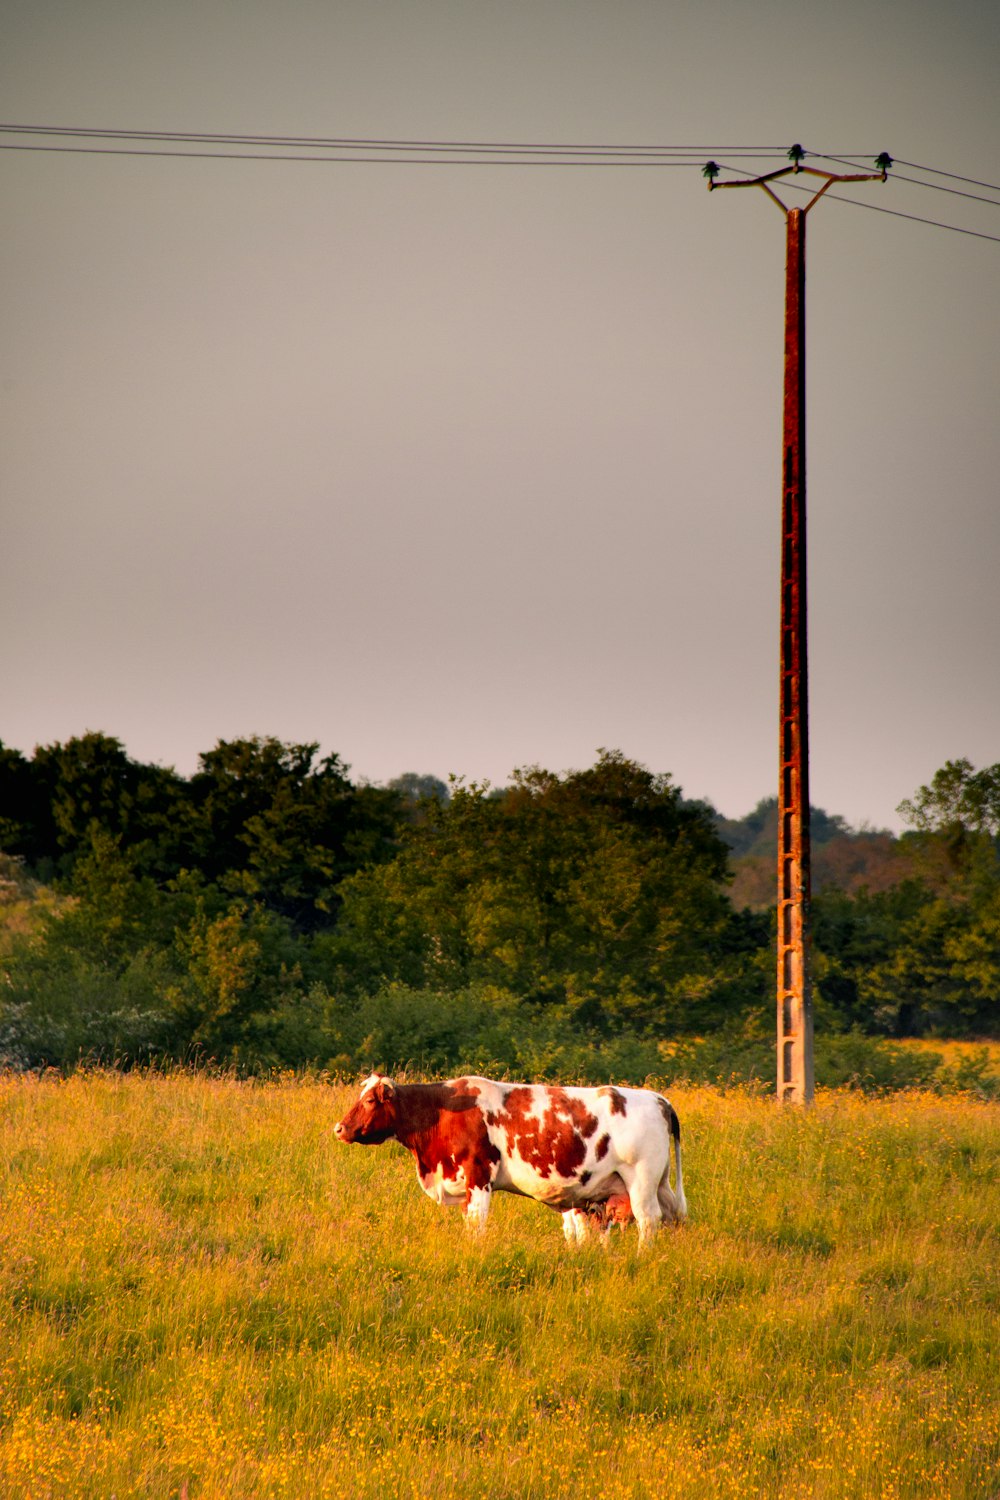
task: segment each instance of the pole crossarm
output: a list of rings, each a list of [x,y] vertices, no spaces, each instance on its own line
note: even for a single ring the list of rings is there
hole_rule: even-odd
[[[781,210],[786,222],[785,340],[781,523],[777,919],[777,1089],[779,1099],[809,1105],[814,1094],[810,910],[811,880],[808,714],[805,426],[805,280],[806,214],[832,185],[843,182],[884,181],[892,159],[884,151],[875,161],[878,172],[842,174],[802,166],[803,147],[795,144],[788,153],[791,165],[751,179],[717,183],[719,164],[709,161],[703,170],[710,190],[716,187],[760,187]],[[823,181],[805,207],[789,208],[771,186],[785,178],[804,174]]]
[[[712,161],[702,170],[708,181],[708,190],[755,187],[760,187],[785,215],[792,211],[771,188],[770,184],[786,177],[806,175],[824,179],[823,184],[800,212],[807,213],[829,188],[835,184],[871,181],[886,182],[888,169],[892,163],[888,153],[882,153],[876,163],[881,169],[873,173],[838,174],[822,169],[806,167],[796,160],[792,165],[772,171],[754,178],[719,182],[715,179],[721,169]]]

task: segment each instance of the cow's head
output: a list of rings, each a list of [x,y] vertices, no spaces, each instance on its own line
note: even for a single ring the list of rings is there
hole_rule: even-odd
[[[391,1080],[383,1075],[373,1074],[363,1084],[357,1101],[334,1128],[334,1135],[344,1143],[379,1144],[395,1135],[397,1118],[396,1090]]]

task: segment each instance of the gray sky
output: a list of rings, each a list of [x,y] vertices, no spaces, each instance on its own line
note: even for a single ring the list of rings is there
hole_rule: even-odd
[[[120,737],[132,756],[189,772],[218,739],[258,733],[319,742],[373,781],[411,770],[505,781],[514,766],[580,767],[615,746],[737,817],[776,787],[777,599],[784,224],[761,192],[707,194],[697,169],[590,170],[196,161],[0,151],[6,229],[0,243],[3,520],[0,571],[5,662],[0,738],[24,751],[95,728]],[[1000,9],[993,0],[815,3],[640,0],[285,0],[1,0],[0,88],[7,122],[154,130],[379,138],[711,146],[805,146],[815,152],[892,155],[991,184],[1000,182]],[[997,381],[999,244],[823,200],[808,220],[812,800],[855,821],[898,827],[895,806],[948,759],[1000,760],[1000,629]],[[1000,236],[1000,208],[891,180],[851,190],[871,203]]]

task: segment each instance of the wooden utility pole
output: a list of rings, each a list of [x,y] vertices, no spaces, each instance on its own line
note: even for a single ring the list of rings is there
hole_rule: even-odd
[[[719,167],[712,161],[703,169],[710,188],[760,186],[786,217],[785,335],[780,600],[779,749],[777,905],[777,1098],[808,1105],[814,1094],[810,921],[811,886],[809,808],[805,431],[805,262],[807,213],[833,183],[884,180],[891,160],[884,152],[876,161],[879,173],[840,175],[800,165],[804,152],[797,144],[787,153],[793,165],[753,179],[716,183]],[[823,184],[803,208],[787,208],[770,184],[792,173],[822,178]]]
[[[808,1103],[814,1092],[809,912],[811,885],[809,807],[805,441],[805,209],[787,211],[782,513],[781,539],[777,937],[777,1050],[778,1098]]]

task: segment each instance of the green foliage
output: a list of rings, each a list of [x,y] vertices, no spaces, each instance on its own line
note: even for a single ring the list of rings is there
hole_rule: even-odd
[[[53,1065],[65,1068],[84,1062],[136,1062],[174,1051],[175,1035],[162,998],[173,977],[169,963],[163,954],[143,953],[112,969],[83,954],[33,951],[26,953],[11,971],[0,1014],[0,1065],[22,1069]]]
[[[296,1008],[304,984],[297,942],[287,922],[261,905],[237,900],[215,913],[200,899],[190,923],[176,933],[176,950],[180,962],[178,982],[166,993],[186,1047],[221,1061],[256,1064],[305,1060],[272,1055],[266,1040],[275,1034],[275,1017]]]
[[[921,786],[913,799],[905,799],[898,808],[899,813],[920,832],[941,835],[949,839],[963,840],[969,835],[1000,836],[1000,763],[977,771],[966,758],[947,762],[934,776],[929,786]]]
[[[138,875],[133,860],[122,852],[116,839],[94,827],[89,852],[78,861],[67,900],[43,909],[36,924],[13,939],[7,961],[6,986],[0,1006],[0,1057],[16,1065],[71,1064],[82,1058],[143,1058],[169,1045],[173,1039],[162,994],[172,975],[168,953],[156,941],[159,894],[152,880]]]
[[[929,785],[920,787],[914,798],[901,803],[897,811],[914,828],[910,838],[914,860],[923,878],[935,891],[952,899],[973,901],[1000,881],[1000,764],[976,771],[968,760],[948,761],[936,774]]]
[[[96,833],[112,837],[129,856],[137,873],[163,884],[187,870],[262,902],[306,931],[333,923],[339,883],[347,873],[391,855],[402,812],[400,795],[388,789],[353,785],[335,754],[317,762],[317,745],[285,745],[271,737],[222,742],[200,757],[200,770],[187,782],[170,770],[133,762],[116,739],[90,732],[83,737],[36,749],[31,761],[0,746],[0,849],[26,859],[35,872],[70,879],[77,860],[87,856]]]
[[[858,1028],[844,1035],[821,1036],[816,1039],[815,1062],[817,1082],[821,1087],[836,1088],[848,1087],[867,1093],[874,1093],[917,1088],[931,1088],[941,1075],[943,1059],[931,1051],[917,1051],[866,1035]]]
[[[656,1040],[623,1026],[609,1035],[566,1026],[550,1009],[528,1006],[509,993],[487,985],[474,984],[453,993],[391,985],[369,995],[335,999],[314,988],[310,998],[314,1006],[325,1001],[322,1031],[327,1050],[315,1054],[335,1074],[367,1073],[376,1068],[392,1072],[408,1071],[426,1075],[455,1075],[468,1071],[494,1076],[598,1084],[612,1079],[639,1084],[663,1068],[663,1052]]]
[[[32,763],[32,778],[45,798],[49,823],[44,830],[52,856],[58,858],[63,871],[71,869],[75,856],[89,848],[95,830],[116,839],[131,850],[137,866],[158,874],[165,865],[175,867],[178,821],[183,819],[182,782],[172,771],[131,761],[118,740],[96,732],[66,742],[36,749]]]
[[[870,1096],[917,1089],[944,1095],[965,1092],[987,1099],[1000,1099],[1000,1074],[987,1048],[981,1048],[951,1064],[942,1053],[871,1036],[857,1027],[847,1033],[817,1033],[814,1054],[816,1085],[821,1089],[850,1089]],[[769,1018],[757,1014],[725,1026],[707,1036],[660,1043],[660,1069],[666,1076],[724,1089],[752,1087],[772,1095],[777,1082],[774,1034]],[[642,1077],[634,1074],[627,1081],[643,1082]]]
[[[426,1075],[453,1074],[466,1070],[487,1073],[509,1074],[518,1070],[520,1040],[533,1033],[539,1041],[548,1028],[531,1025],[528,1013],[510,994],[478,985],[451,993],[393,985],[374,993],[332,1003],[329,1015],[332,1045],[328,1062],[335,1071],[363,1073],[378,1069],[395,1072],[410,1070]]]
[[[451,793],[448,785],[433,775],[407,772],[388,781],[388,789],[400,798],[406,815],[410,821],[421,822],[426,810],[424,804],[430,801],[445,803],[449,801]]]
[[[346,875],[391,853],[400,803],[395,793],[372,787],[354,788],[336,754],[316,763],[317,745],[285,745],[272,738],[223,742],[200,758],[200,769],[190,782],[194,814],[189,862],[210,880],[227,881],[308,931],[325,924],[337,907],[339,884]]]
[[[862,889],[852,899],[837,891],[821,891],[814,903],[817,987],[828,1017],[841,1025],[858,1025],[896,1035],[993,1035],[1000,1031],[1000,861],[997,836],[1000,831],[1000,765],[976,771],[966,759],[948,763],[899,810],[915,828],[900,844],[909,865],[908,877],[881,893]]]
[[[43,829],[51,820],[48,799],[34,776],[32,766],[24,756],[0,743],[0,850],[9,856],[34,862],[45,852]]]
[[[135,857],[110,836],[95,829],[89,851],[77,859],[66,900],[44,911],[34,929],[12,941],[0,1014],[0,1054],[21,1066],[71,1065],[82,1057],[136,1061],[160,1053],[181,1057],[194,1053],[235,1061],[258,1061],[257,1044],[276,1012],[293,1007],[302,986],[300,950],[288,923],[261,905],[228,896],[194,876],[181,877],[164,888],[137,872]]]
[[[263,737],[218,743],[190,780],[131,761],[117,739],[92,732],[26,757],[0,747],[0,834],[8,847],[0,871],[0,1056],[20,1066],[71,1066],[80,1058],[211,1057],[247,1069],[314,1063],[365,1068],[377,1063],[451,1072],[470,1067],[530,1076],[642,1078],[675,1055],[690,1078],[773,1076],[773,859],[760,908],[745,904],[753,853],[738,861],[737,904],[727,896],[727,846],[758,849],[775,838],[773,798],[739,823],[728,823],[618,752],[604,752],[590,769],[558,776],[535,766],[517,773],[503,792],[406,773],[387,789],[353,784],[337,756]],[[901,809],[914,827],[904,838],[847,830],[842,820],[813,809],[814,870],[824,870],[812,903],[818,1076],[837,1081],[861,1076],[858,1034],[988,1036],[1000,1034],[1000,767],[978,771],[962,760],[949,763]],[[904,1079],[905,1067],[883,1049],[866,1076]]]
[[[915,920],[930,898],[924,884],[911,878],[888,890],[873,893],[863,889],[853,896],[834,887],[818,893],[812,902],[812,923],[817,1014],[827,1029],[844,1030],[857,1025],[876,1025],[863,990],[870,972],[890,959],[898,951],[908,924]],[[892,1018],[887,1012],[879,1020],[883,1030],[892,1028]]]
[[[996,886],[973,904],[955,903],[940,897],[929,899],[903,928],[899,941],[888,958],[861,977],[860,998],[877,1025],[900,1034],[969,1035],[994,1029],[1000,1016],[1000,886]]]
[[[593,768],[561,778],[537,768],[521,771],[503,798],[492,798],[484,785],[456,786],[449,804],[431,804],[422,823],[406,831],[393,863],[357,874],[342,886],[344,907],[336,945],[344,983],[365,990],[385,981],[452,990],[470,983],[493,985],[536,1005],[556,1007],[564,1020],[590,1027],[647,1024],[690,1026],[740,984],[742,951],[723,890],[726,855],[703,809],[683,805],[675,788],[619,754],[605,752]]]
[[[0,962],[16,943],[38,928],[57,899],[52,891],[28,873],[23,858],[0,852]]]
[[[774,795],[760,800],[754,809],[742,819],[729,819],[713,813],[715,824],[719,835],[735,857],[766,857],[773,863],[777,856],[778,802]],[[850,832],[846,821],[838,815],[830,815],[820,808],[812,806],[810,810],[810,839],[814,849]]]

